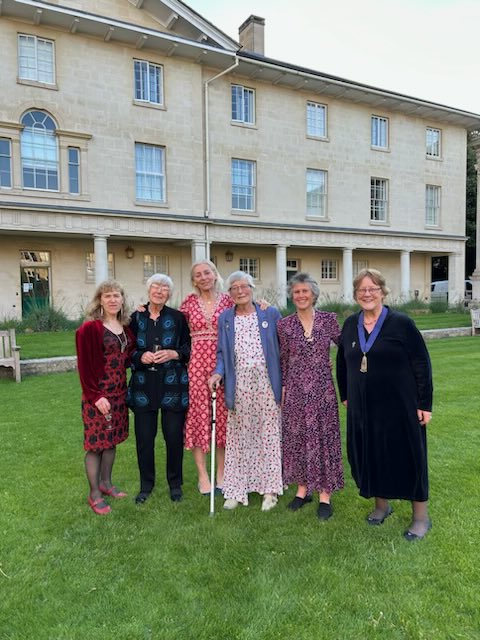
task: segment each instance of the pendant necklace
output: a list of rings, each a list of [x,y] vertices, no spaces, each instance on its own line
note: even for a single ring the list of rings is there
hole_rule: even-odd
[[[126,335],[124,330],[123,329],[121,334],[115,334],[118,339],[119,340],[121,353],[124,353],[126,349],[128,343],[128,339]]]
[[[315,314],[315,311],[313,311],[312,319],[311,321],[310,328],[306,328],[306,327],[302,320],[300,320],[303,330],[303,334],[307,342],[313,342],[313,330]]]
[[[373,345],[381,329],[388,312],[387,307],[383,307],[380,315],[374,327],[367,340],[365,339],[364,322],[364,315],[363,310],[359,315],[357,328],[360,348],[363,354],[361,361],[360,370],[361,373],[367,373],[368,369],[367,354]]]

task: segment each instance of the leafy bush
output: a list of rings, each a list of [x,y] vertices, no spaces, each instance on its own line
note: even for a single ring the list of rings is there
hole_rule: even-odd
[[[4,329],[9,328],[15,328],[17,332],[34,332],[57,331],[63,331],[75,329],[81,324],[82,319],[73,320],[69,319],[63,309],[51,305],[47,305],[33,298],[30,302],[30,308],[25,314],[22,320],[10,318],[4,318],[0,323],[0,328]]]

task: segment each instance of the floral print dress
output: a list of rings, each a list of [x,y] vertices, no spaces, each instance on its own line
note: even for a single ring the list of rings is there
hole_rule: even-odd
[[[281,428],[280,407],[276,404],[269,378],[260,338],[257,313],[235,317],[235,366],[236,380],[235,409],[228,412],[225,464],[224,495],[226,499],[233,499],[248,505],[248,493],[253,492],[279,494],[283,493],[281,461]]]
[[[189,407],[186,420],[185,433],[185,449],[199,448],[205,453],[209,451],[211,438],[211,397],[207,382],[215,367],[218,330],[218,317],[225,310],[233,306],[233,301],[229,295],[222,293],[218,294],[215,303],[214,309],[210,311],[206,308],[199,296],[192,293],[182,303],[180,310],[185,316],[189,326],[191,338],[191,354],[188,367],[189,385]],[[221,384],[217,389],[216,412],[216,445],[221,448],[225,448],[227,414],[227,409],[225,405],[223,388]]]

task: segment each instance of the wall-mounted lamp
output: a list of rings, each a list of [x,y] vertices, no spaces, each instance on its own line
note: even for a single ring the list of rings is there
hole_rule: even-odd
[[[227,250],[225,253],[225,258],[226,262],[232,262],[234,253],[230,250]]]
[[[126,247],[125,251],[125,255],[127,259],[133,259],[134,255],[134,250],[130,245]]]

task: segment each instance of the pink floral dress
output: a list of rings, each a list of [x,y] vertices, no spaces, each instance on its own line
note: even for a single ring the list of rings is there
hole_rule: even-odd
[[[224,493],[225,498],[248,504],[248,493],[253,492],[279,494],[283,493],[281,458],[281,425],[280,408],[275,401],[268,374],[259,332],[257,314],[253,313],[248,315],[235,317],[235,364],[236,380],[235,409],[228,412],[225,464]]]
[[[229,295],[222,293],[218,294],[213,310],[208,310],[198,295],[193,293],[188,295],[180,307],[180,311],[185,315],[189,326],[191,337],[191,354],[188,367],[189,385],[189,406],[186,419],[185,432],[185,448],[190,449],[198,447],[205,453],[209,451],[211,438],[211,397],[207,382],[215,367],[218,330],[218,317],[225,310],[233,306],[233,301]],[[217,389],[216,414],[216,446],[225,448],[227,413],[224,399],[223,386]]]

